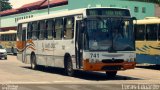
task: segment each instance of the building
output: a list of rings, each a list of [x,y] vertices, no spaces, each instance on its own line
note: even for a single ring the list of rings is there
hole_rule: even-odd
[[[36,2],[24,5],[22,7],[15,9],[8,10],[1,12],[0,13],[1,14],[0,21],[0,28],[2,31],[5,30],[16,30],[17,23],[19,20],[26,19],[43,15],[47,15],[49,12],[49,14],[53,14],[60,11],[69,10],[80,8],[100,7],[115,7],[128,8],[131,10],[131,14],[139,19],[143,19],[145,17],[149,17],[158,16],[160,14],[159,12],[157,13],[159,7],[156,5],[152,3],[140,2],[135,1],[119,0],[49,0],[49,7],[48,4],[48,0],[41,0]],[[49,9],[47,8],[50,7]]]

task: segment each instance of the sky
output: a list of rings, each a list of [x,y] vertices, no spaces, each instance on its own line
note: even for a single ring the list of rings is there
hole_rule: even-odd
[[[35,2],[40,0],[9,0],[9,1],[11,4],[13,8],[18,8],[25,4],[26,4],[30,3]]]

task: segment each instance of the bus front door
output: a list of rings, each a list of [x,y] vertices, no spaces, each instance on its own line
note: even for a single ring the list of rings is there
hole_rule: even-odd
[[[27,32],[26,34],[27,28],[27,24],[22,24],[22,45],[23,49],[22,56],[22,61],[23,63],[27,63],[26,56],[26,36]]]
[[[82,21],[81,20],[77,20],[76,23],[76,43],[74,44],[76,44],[75,48],[76,52],[75,50],[76,54],[76,67],[80,69],[81,67],[82,69],[82,57],[83,53],[82,52],[83,42],[82,35],[83,37],[82,30]]]

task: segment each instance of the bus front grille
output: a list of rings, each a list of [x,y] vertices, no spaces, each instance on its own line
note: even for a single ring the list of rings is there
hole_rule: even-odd
[[[104,66],[103,65],[102,70],[121,70],[121,67],[123,67],[119,65],[117,66]]]
[[[121,59],[113,59],[115,60],[109,59],[103,59],[102,62],[105,63],[123,63],[125,61]]]

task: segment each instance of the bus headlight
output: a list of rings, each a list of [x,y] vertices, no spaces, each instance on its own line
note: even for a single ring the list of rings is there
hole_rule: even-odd
[[[131,62],[135,62],[135,58],[131,58],[130,60]]]
[[[131,58],[126,60],[129,62],[135,62],[135,58]]]
[[[91,58],[90,63],[95,63],[95,61],[96,60],[92,59]]]
[[[98,59],[92,59],[91,58],[90,63],[97,63],[101,61]]]

